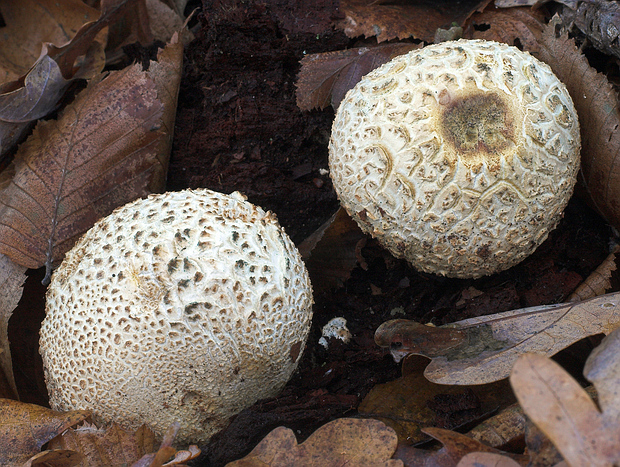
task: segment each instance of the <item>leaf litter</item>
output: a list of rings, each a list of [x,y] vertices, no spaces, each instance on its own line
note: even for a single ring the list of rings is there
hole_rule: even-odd
[[[393,271],[397,270],[402,271],[407,271],[397,264],[397,262],[390,259],[380,253],[372,244],[367,248],[361,245],[358,252],[357,248],[360,242],[359,238],[356,242],[350,241],[344,243],[349,248],[355,243],[354,249],[355,249],[353,256],[350,251],[345,255],[349,261],[354,257],[364,264],[368,261],[366,268],[362,268],[362,275],[366,273],[370,274],[375,266],[377,264],[382,263],[387,265],[387,271]],[[325,290],[333,290],[335,285],[337,286],[339,282],[347,284],[351,282],[350,279],[359,277],[360,271],[357,267],[352,269],[351,263],[347,263],[347,266],[340,272],[336,275],[337,279],[329,283]],[[414,292],[417,286],[414,281],[418,281],[421,279],[411,274],[411,270],[406,272],[407,276],[401,276],[401,278],[398,282],[400,287],[410,292]],[[389,300],[393,298],[388,296],[388,288],[376,278],[370,280],[377,282],[378,285],[371,283],[373,286],[371,288],[373,296],[378,299]],[[481,293],[469,294],[464,301],[464,304],[471,300],[477,300],[483,297],[487,294],[488,287],[485,288],[484,281],[476,284],[474,290],[482,292]],[[322,100],[319,99],[315,99],[316,102],[321,102],[326,103],[329,99],[329,104],[332,105],[332,100],[333,96],[328,93],[328,97],[323,96]],[[20,167],[18,163],[16,166],[16,174],[18,174],[24,170],[23,166]],[[362,341],[360,338],[362,334],[360,332],[356,345],[360,345]],[[159,161],[160,165],[165,167],[166,163],[165,158],[164,161]],[[455,303],[458,299],[458,295],[457,293],[451,303]],[[526,37],[520,33],[518,34],[513,34],[514,37]],[[329,241],[324,247],[329,251]],[[337,72],[330,71],[327,75],[331,73],[333,77]],[[49,262],[48,256],[45,256],[44,262]],[[448,288],[446,292],[446,297],[450,293]],[[462,297],[466,297],[465,293],[461,293]],[[160,140],[159,146],[164,147]],[[170,123],[167,123],[168,128],[171,128]],[[462,456],[465,451],[459,451]],[[51,236],[50,238],[54,244],[54,240]],[[20,157],[24,158],[23,154],[17,157]],[[448,287],[454,287],[449,284],[448,282]],[[358,326],[357,330],[359,333],[360,329]],[[349,85],[352,81],[354,80],[349,80]],[[454,435],[444,435],[449,437]],[[320,108],[323,104],[318,105]],[[315,88],[315,92],[319,88]],[[428,278],[424,278],[424,280],[428,280]],[[410,308],[408,312],[412,312]],[[324,303],[320,306],[325,306]],[[552,268],[548,270],[554,270]],[[488,342],[494,342],[492,340]],[[337,66],[335,69],[338,70]],[[341,290],[342,288],[337,289]]]

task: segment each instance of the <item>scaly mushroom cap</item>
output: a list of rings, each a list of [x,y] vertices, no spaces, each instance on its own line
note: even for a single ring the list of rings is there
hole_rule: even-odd
[[[341,203],[364,231],[375,237],[395,256],[406,259],[415,267],[426,272],[454,277],[474,278],[495,273],[515,265],[533,252],[556,226],[572,193],[579,166],[580,137],[577,115],[568,92],[547,65],[511,46],[488,41],[461,40],[431,45],[396,58],[368,74],[348,93],[338,109],[332,130],[329,161],[331,176]]]
[[[161,434],[176,420],[182,425],[176,441],[202,443],[227,424],[229,418],[260,399],[275,396],[288,381],[303,352],[312,317],[312,293],[308,275],[297,249],[276,221],[275,215],[247,202],[241,194],[226,195],[207,190],[191,190],[157,195],[125,205],[98,222],[80,239],[55,272],[47,294],[47,314],[40,331],[40,343],[51,406],[54,410],[91,409],[99,422],[113,421],[132,429],[144,424]]]

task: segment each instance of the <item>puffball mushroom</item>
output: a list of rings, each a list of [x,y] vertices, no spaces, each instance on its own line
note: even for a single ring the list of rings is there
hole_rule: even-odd
[[[460,278],[476,278],[498,272],[517,264],[533,252],[556,226],[572,193],[579,167],[580,136],[577,115],[568,91],[547,66],[527,53],[505,44],[479,40],[460,40],[431,45],[395,58],[367,75],[348,93],[338,108],[333,126],[329,149],[330,174],[341,203],[365,232],[373,236],[396,257],[405,258],[416,268],[425,272]]]
[[[176,420],[182,425],[176,440],[180,443],[203,443],[227,424],[229,418],[260,399],[277,395],[296,368],[303,351],[311,323],[312,292],[308,274],[297,249],[272,214],[248,202],[237,192],[227,195],[208,190],[190,190],[156,195],[124,205],[97,223],[77,242],[53,275],[47,294],[46,314],[40,333],[40,347],[51,406],[54,410],[91,409],[96,422],[116,422],[130,429],[145,424],[160,435]]]

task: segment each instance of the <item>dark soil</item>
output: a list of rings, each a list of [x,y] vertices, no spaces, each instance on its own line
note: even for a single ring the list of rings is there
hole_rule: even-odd
[[[264,0],[255,3],[236,0],[203,0],[199,31],[195,41],[187,46],[167,188],[171,190],[204,187],[227,193],[239,190],[252,202],[273,211],[297,245],[329,219],[339,206],[328,175],[320,169],[327,169],[327,147],[334,110],[303,112],[296,107],[295,84],[301,58],[306,54],[336,50],[356,45],[334,26],[340,17],[336,0]],[[419,273],[403,261],[394,259],[370,239],[360,251],[366,267],[356,266],[342,287],[315,294],[314,323],[299,370],[278,398],[260,402],[238,415],[227,429],[215,436],[196,465],[221,465],[246,455],[270,430],[281,425],[294,429],[300,442],[326,422],[344,416],[355,416],[358,405],[373,386],[399,378],[401,369],[373,340],[374,331],[382,322],[397,317],[439,324],[513,309],[563,301],[607,256],[611,231],[607,224],[577,197],[571,201],[558,228],[530,258],[506,272],[477,280],[454,280]],[[332,339],[328,351],[318,344],[322,327],[335,316],[344,316],[354,337],[348,345]],[[32,376],[15,374],[21,387],[31,387],[26,393],[44,392]],[[35,348],[40,317],[31,312],[33,324],[21,324],[33,329],[9,332],[31,335]],[[39,357],[14,348],[13,354],[32,361]],[[21,303],[23,323],[28,323],[28,304]],[[14,369],[27,368],[28,361],[14,361]],[[32,285],[40,279],[34,273],[28,282]]]

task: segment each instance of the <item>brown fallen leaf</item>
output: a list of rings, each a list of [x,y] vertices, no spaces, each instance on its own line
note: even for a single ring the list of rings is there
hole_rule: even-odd
[[[154,433],[146,427],[142,427],[134,431],[128,431],[115,424],[103,428],[99,428],[87,422],[74,428],[70,428],[49,442],[48,449],[73,451],[78,452],[82,455],[82,460],[78,465],[83,466],[130,465],[138,460],[143,456],[156,450],[157,444]]]
[[[534,423],[551,439],[569,465],[607,466],[616,465],[620,462],[620,425],[618,424],[620,411],[620,399],[617,388],[620,381],[620,361],[618,357],[620,348],[620,329],[616,329],[603,340],[600,346],[595,349],[587,360],[584,370],[584,376],[594,384],[598,394],[600,409],[581,386],[557,363],[545,356],[533,354],[522,355],[515,364],[510,377],[510,381],[521,406]]]
[[[358,261],[358,257],[356,253],[356,247],[361,240],[365,239],[365,235],[354,221],[350,217],[342,207],[331,218],[309,237],[300,244],[299,248],[311,278],[314,292],[318,293],[339,287],[349,278],[352,270]]]
[[[574,102],[580,120],[582,147],[581,178],[596,209],[616,228],[620,228],[620,131],[620,114],[618,108],[618,96],[605,76],[590,66],[586,58],[576,47],[573,40],[565,33],[558,37],[555,32],[559,22],[557,15],[546,27],[541,38],[539,58],[549,64],[555,74],[566,86]]]
[[[432,43],[438,28],[448,29],[455,23],[462,26],[474,11],[481,11],[491,0],[471,0],[463,2],[444,1],[426,2],[386,2],[374,0],[341,0],[340,9],[346,16],[340,26],[348,37],[364,36],[369,37],[377,37],[378,42],[387,41],[393,39],[405,39],[410,37]]]
[[[519,467],[521,464],[506,456],[495,453],[488,453],[477,452],[473,453],[469,453],[462,458],[457,465],[457,467]]]
[[[328,423],[319,428],[303,444],[298,444],[292,430],[282,427],[274,429],[244,458],[227,464],[227,467],[281,467],[293,465],[319,465],[323,467],[335,467],[344,465],[402,467],[403,463],[398,460],[390,459],[397,446],[397,437],[395,432],[380,421],[369,419],[359,419],[341,418]]]
[[[71,467],[79,465],[82,456],[78,452],[64,450],[47,450],[33,456],[26,462],[21,467]]]
[[[32,456],[39,453],[44,444],[70,427],[81,422],[91,414],[87,411],[58,412],[39,406],[6,399],[0,399],[0,454],[0,465],[18,465],[27,461]]]
[[[15,158],[15,175],[11,183],[0,195],[0,251],[25,267],[36,268],[45,264],[49,275],[51,267],[96,220],[108,214],[117,206],[162,189],[170,146],[170,136],[161,129],[172,128],[173,110],[165,114],[162,99],[167,106],[176,106],[176,89],[180,56],[177,42],[162,51],[162,63],[145,72],[135,65],[92,81],[62,113],[57,121],[40,122],[26,142],[20,146]]]
[[[465,435],[452,431],[439,428],[428,427],[422,430],[422,431],[443,444],[442,448],[436,451],[418,449],[418,448],[407,446],[400,444],[393,458],[402,460],[405,465],[410,466],[439,467],[456,467],[459,463],[461,459],[470,453],[490,453],[502,456],[506,456],[511,459],[519,465],[524,466],[528,465],[529,456],[505,453],[499,450],[485,445]]]
[[[80,0],[21,0],[17,2],[11,1],[0,3],[0,12],[5,24],[2,30],[3,35],[0,44],[0,83],[15,80],[24,75],[40,57],[42,44],[46,42],[64,46],[72,39],[83,24],[96,20],[101,15],[98,10],[87,5]]]
[[[616,245],[607,257],[586,279],[566,300],[570,302],[581,301],[604,294],[611,286],[610,278],[613,272],[617,269],[616,262],[616,256],[620,249],[620,245]]]
[[[522,7],[503,10],[488,8],[481,12],[474,13],[468,21],[463,35],[467,38],[476,39],[492,40],[513,45],[519,44],[528,52],[537,55],[539,46],[539,39],[542,33],[545,20],[543,10]]]
[[[179,465],[197,457],[201,451],[195,446],[190,446],[187,450],[177,451],[171,447],[179,427],[174,426],[170,429],[159,447],[154,433],[148,427],[143,426],[134,431],[128,431],[115,424],[100,428],[86,422],[79,426],[68,430],[51,440],[48,444],[49,449],[68,452],[78,452],[82,459],[73,465],[81,467],[104,467],[114,465],[141,465],[150,466],[161,465],[168,466]]]
[[[69,41],[44,42],[40,57],[25,75],[3,84],[0,88],[0,155],[10,149],[32,125],[34,121],[46,115],[56,107],[57,103],[71,82],[76,79],[85,79],[93,77],[100,72],[105,64],[105,54],[104,50],[107,40],[106,26],[122,20],[127,14],[127,10],[137,2],[145,0],[107,0],[101,3],[100,17],[95,21],[86,22]]]
[[[465,388],[460,386],[435,384],[427,380],[423,375],[424,368],[429,361],[420,357],[424,362],[410,363],[417,358],[413,356],[407,359],[403,367],[403,376],[391,382],[374,386],[358,407],[358,412],[365,417],[381,420],[396,431],[400,443],[415,444],[429,439],[421,430],[429,426],[436,426],[451,429],[468,424],[486,415],[515,402],[507,382],[504,381]]]
[[[4,255],[0,254],[0,290],[2,290],[2,294],[0,294],[0,398],[5,398],[16,399],[18,394],[14,379],[8,334],[8,323],[13,311],[17,305],[22,295],[25,277],[26,268],[15,264],[9,258]]]
[[[421,47],[419,44],[401,43],[395,43],[370,47],[355,48],[338,51],[306,55],[300,62],[301,66],[296,85],[296,97],[298,107],[303,110],[323,109],[330,105],[336,110],[349,89],[354,87],[364,75],[395,57]]]
[[[514,444],[516,440],[523,437],[526,425],[526,418],[521,407],[517,404],[514,404],[502,410],[496,415],[482,422],[467,433],[467,436],[477,440],[482,443],[491,447],[500,448],[505,445]]]
[[[407,354],[419,354],[433,359],[424,372],[425,377],[436,383],[466,385],[487,383],[508,377],[514,363],[520,355],[530,352],[550,356],[587,336],[598,334],[608,334],[620,325],[620,292],[600,296],[586,301],[526,308],[464,320],[439,327],[426,326],[407,320],[394,320],[384,323],[376,330],[375,341],[379,346],[389,349],[397,361]]]

